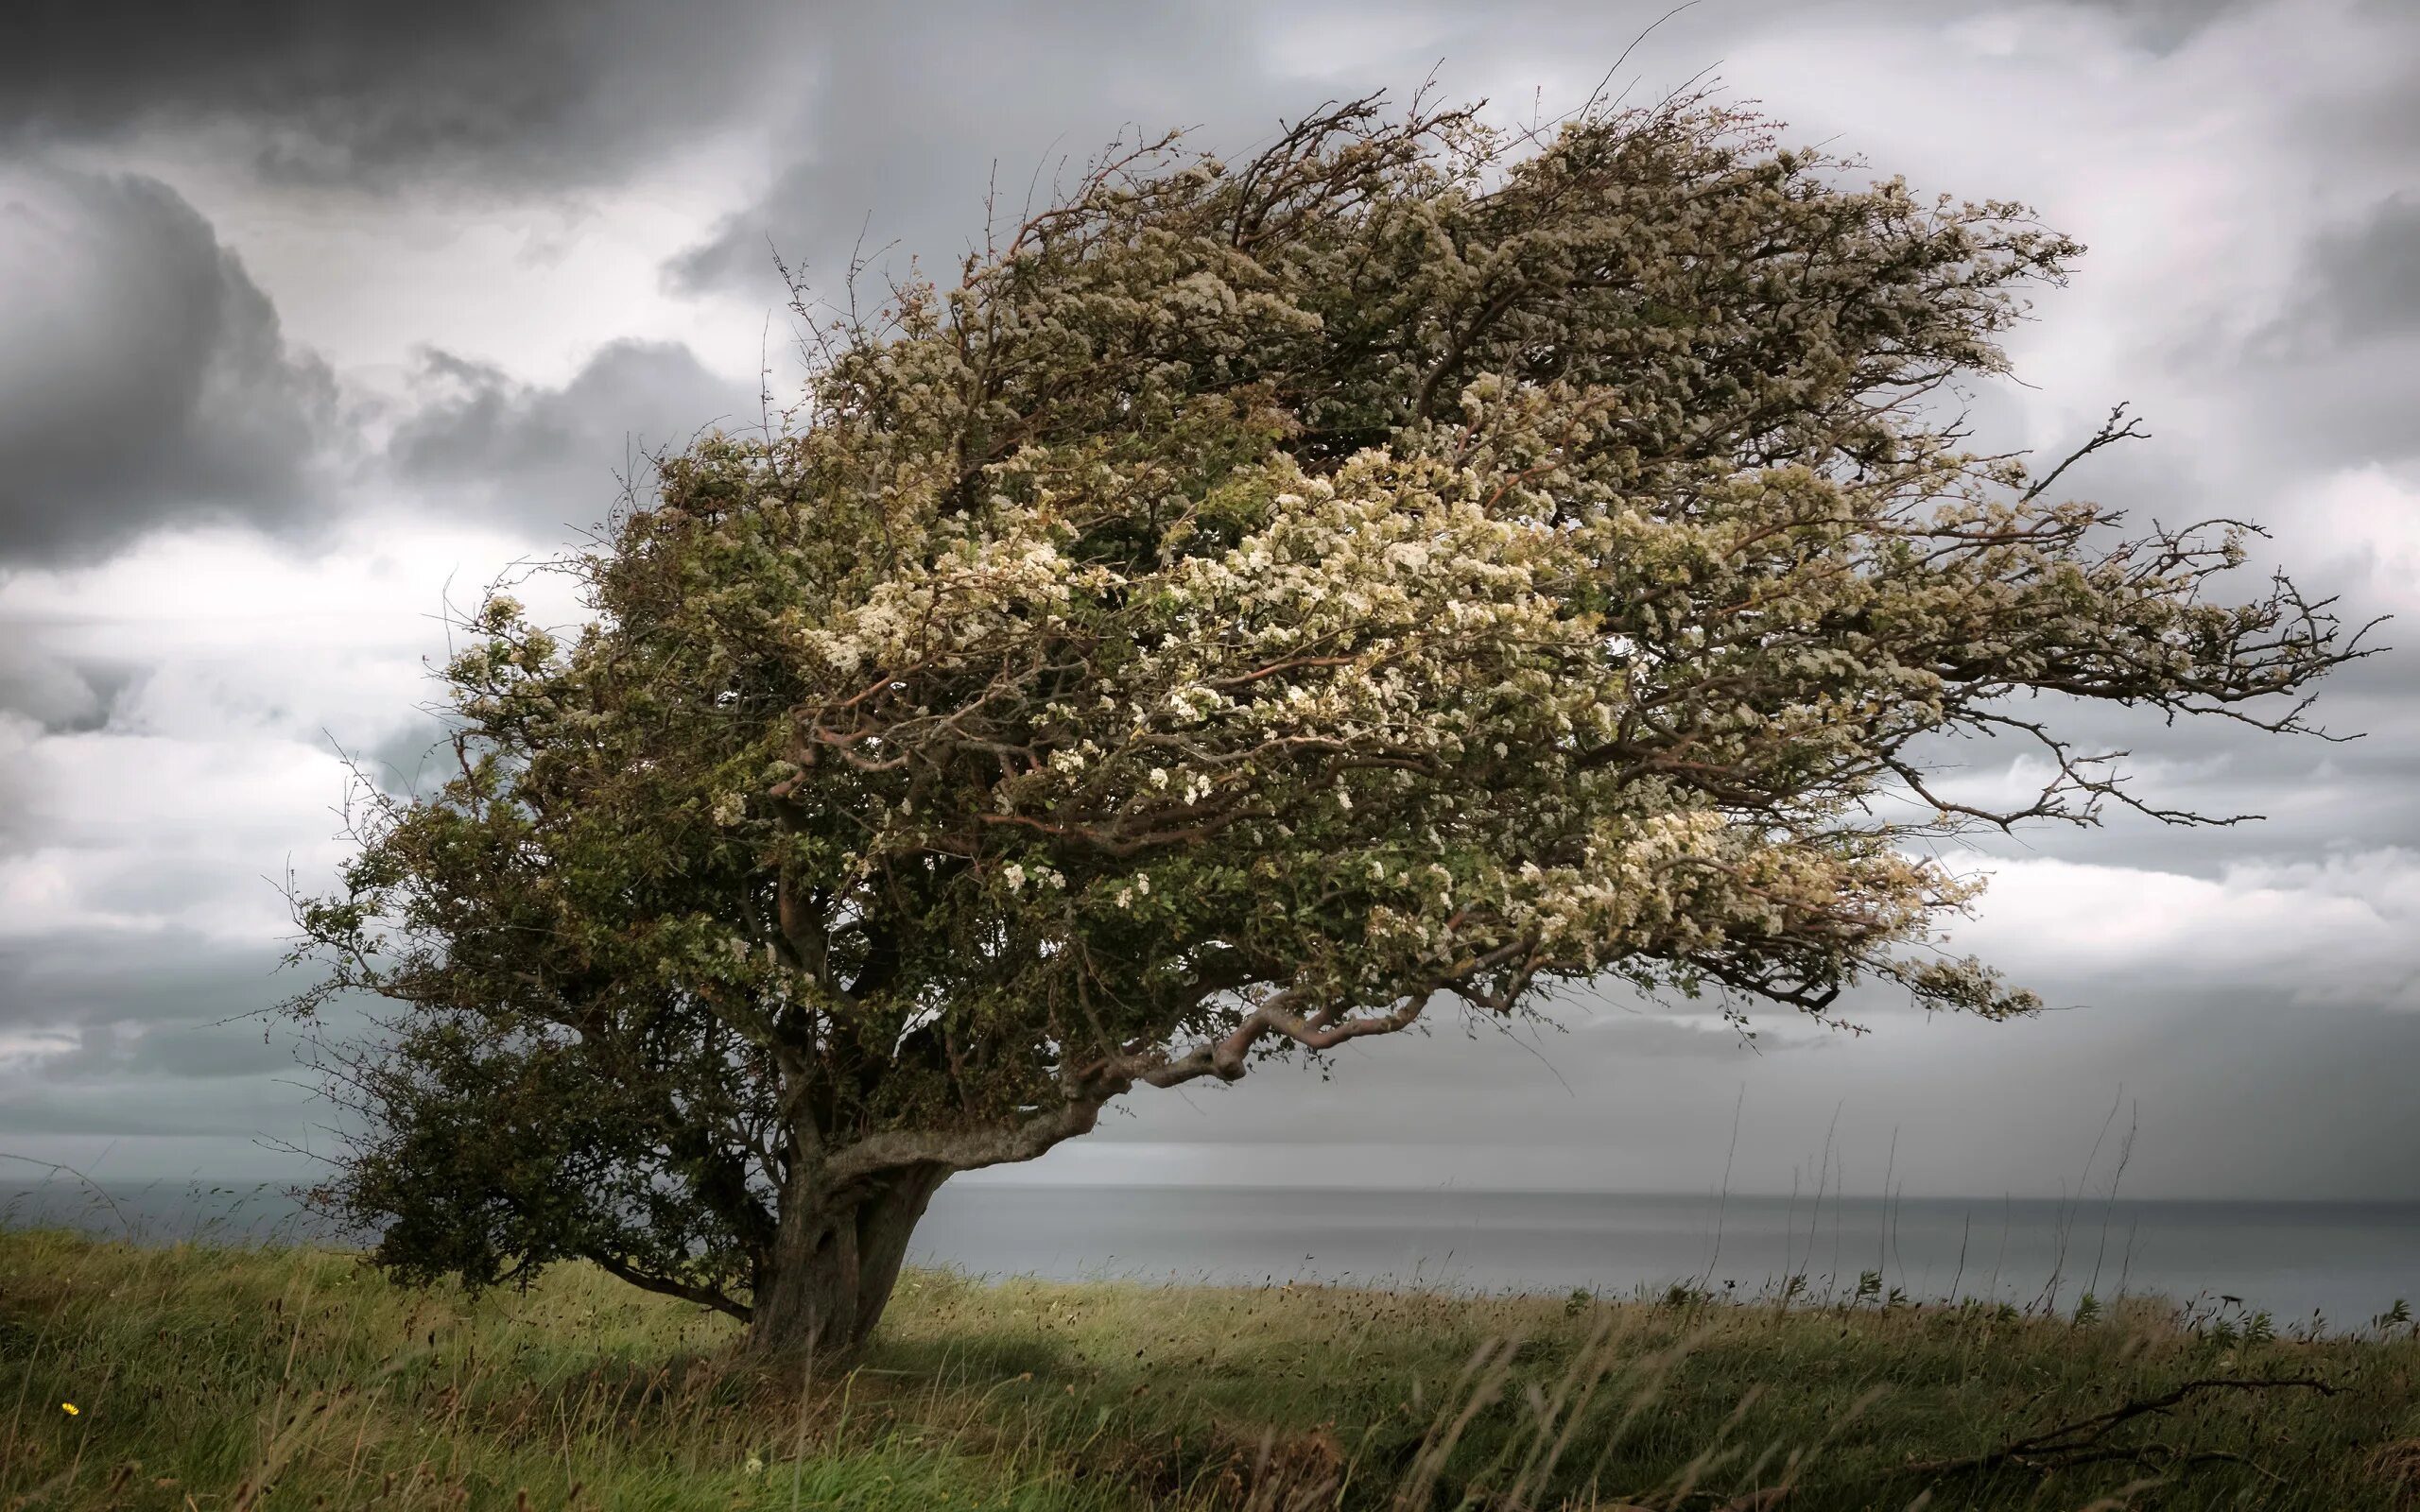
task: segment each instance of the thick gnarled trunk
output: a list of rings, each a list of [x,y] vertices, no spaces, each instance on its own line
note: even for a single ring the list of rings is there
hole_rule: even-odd
[[[785,1202],[771,1264],[753,1297],[747,1349],[767,1361],[800,1362],[854,1350],[870,1337],[893,1290],[914,1226],[950,1171],[942,1166],[915,1166],[864,1185],[843,1197],[798,1192]]]

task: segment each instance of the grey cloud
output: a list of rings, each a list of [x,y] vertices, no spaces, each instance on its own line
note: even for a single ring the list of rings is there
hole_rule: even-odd
[[[1388,89],[1399,102],[1435,68],[1437,98],[1462,99],[1502,87],[1526,101],[1532,86],[1578,68],[1589,83],[1651,30],[1626,68],[1668,86],[1716,62],[1727,39],[1789,9],[1771,0],[1730,0],[1672,14],[1667,0],[1538,0],[1483,10],[1437,4],[1123,7],[1106,0],[1021,1],[972,10],[861,9],[822,27],[795,134],[804,147],[755,203],[733,215],[666,269],[675,287],[781,294],[773,252],[803,266],[813,295],[838,302],[852,257],[873,254],[875,291],[917,258],[927,274],[947,283],[962,254],[985,236],[987,212],[1001,229],[1019,222],[1028,202],[1047,203],[1055,178],[1075,176],[1114,139],[1184,129],[1187,146],[1239,158],[1325,102]],[[1921,0],[1880,0],[1882,9],[1920,17]]]
[[[23,0],[9,9],[9,45],[0,53],[0,145],[111,142],[146,129],[219,132],[270,175],[314,182],[378,185],[427,174],[522,186],[600,181],[644,159],[733,127],[762,127],[783,101],[814,90],[810,133],[827,163],[855,154],[911,164],[936,141],[996,145],[1004,163],[1028,168],[1073,104],[1152,125],[1167,112],[1200,120],[1204,101],[1234,100],[1256,127],[1268,121],[1250,96],[1275,65],[1307,77],[1338,71],[1320,46],[1388,51],[1417,72],[1440,56],[1480,62],[1528,50],[1547,63],[1600,54],[1604,62],[1671,7],[1664,0],[1583,5],[1556,0],[1482,11],[1431,5],[1298,7],[1051,5],[873,7],[718,0],[671,7],[624,0],[536,0],[510,6],[452,0],[405,7],[375,0],[260,0],[237,7],[188,0]],[[2252,0],[2083,0],[2124,16],[2147,47],[2173,48]],[[1695,47],[1684,74],[1715,60],[1727,37],[1783,8],[1772,0],[1731,0],[1693,7],[1659,28],[1659,38]],[[1926,0],[1868,0],[1822,8],[1845,15],[1939,20]],[[1271,60],[1254,46],[1275,19],[1306,26],[1301,55]],[[791,185],[800,193],[880,183],[840,169]],[[867,204],[787,201],[836,215],[853,232]],[[763,245],[741,232],[728,243],[745,258]]]
[[[0,560],[68,560],[93,558],[160,523],[233,516],[270,524],[292,523],[308,511],[312,461],[332,438],[336,387],[324,366],[285,345],[275,310],[203,217],[167,185],[145,177],[35,168],[0,176]]]
[[[2420,10],[2402,0],[2356,0],[2349,10],[2370,33],[2360,65],[2329,68],[2342,81],[2336,87],[2313,92],[2290,119],[2292,129],[2337,174],[2376,167],[2394,176],[2407,170],[2420,143]]]
[[[2303,293],[2233,353],[2205,341],[2179,355],[2179,363],[2238,360],[2247,375],[2231,396],[2242,424],[2273,440],[2276,456],[2323,464],[2397,463],[2420,456],[2420,402],[2409,376],[2420,363],[2420,190],[2408,190],[2380,200],[2359,221],[2324,228],[2313,237],[2299,273]],[[2420,150],[2420,123],[2410,132],[2413,149]],[[2414,73],[2413,92],[2420,96],[2420,73]]]
[[[1327,93],[1317,83],[1273,87],[1248,17],[1231,9],[1119,6],[1098,0],[1048,7],[1028,1],[977,10],[867,8],[829,19],[804,86],[807,106],[796,130],[805,148],[755,205],[733,215],[668,269],[677,286],[779,293],[771,249],[803,265],[817,294],[833,300],[862,232],[870,253],[895,247],[884,266],[900,273],[912,254],[939,278],[983,232],[983,201],[996,171],[1000,218],[1012,225],[1037,174],[1043,197],[1062,158],[1075,169],[1127,125],[1150,132],[1201,125],[1205,140],[1228,146],[1272,132],[1282,111],[1299,114]]]
[[[2252,381],[2239,383],[2221,398],[2234,423],[2263,439],[2274,460],[2315,468],[2352,466],[2369,462],[2398,464],[2420,458],[2420,412],[2409,376],[2420,363],[2420,326],[2398,335],[2379,333],[2352,351],[2252,352],[2252,361],[2263,368]]]
[[[2378,205],[2365,222],[2324,236],[2312,254],[2311,276],[2320,314],[2341,339],[2404,334],[2420,328],[2420,197],[2400,193]]]
[[[290,973],[277,972],[277,949],[219,944],[179,931],[64,934],[0,948],[0,1040],[15,1031],[69,1040],[67,1047],[0,1063],[0,1135],[294,1137],[302,1133],[312,1106],[292,1024],[259,1013],[304,984]]]
[[[352,754],[365,776],[391,793],[412,793],[443,781],[452,761],[445,722],[432,713],[413,720],[389,736]]]
[[[170,1023],[131,1030],[113,1024],[86,1025],[80,1032],[77,1048],[42,1060],[40,1075],[49,1082],[69,1082],[125,1075],[213,1079],[268,1074],[295,1067],[293,1046],[274,1029],[253,1023],[205,1022]]]
[[[1980,833],[1967,843],[1974,858],[2039,857],[2215,876],[2231,863],[2253,857],[2319,853],[2343,844],[2381,845],[2420,843],[2420,733],[2409,697],[2377,688],[2356,690],[2349,671],[2327,689],[2319,713],[2330,727],[2365,737],[2335,743],[2301,736],[2273,736],[2231,724],[2161,725],[2136,712],[2100,708],[2029,711],[2056,718],[2083,749],[2127,751],[2132,791],[2146,801],[2219,816],[2257,814],[2258,819],[2215,826],[2166,825],[2111,804],[2097,828],[2031,825],[2010,835]],[[2006,782],[1995,799],[2015,794],[2015,778],[2003,776],[2018,749],[2005,742],[1963,742],[1940,747],[1941,768],[1957,782]],[[2389,690],[2411,683],[2399,659],[2374,663]],[[2031,786],[2038,786],[2048,770],[2030,767]]]
[[[2074,0],[2085,9],[2108,12],[2117,17],[2138,44],[2154,53],[2165,54],[2189,44],[2204,31],[2232,16],[2256,9],[2262,0]]]
[[[265,0],[233,6],[184,0],[32,0],[9,8],[8,46],[0,49],[0,140],[37,145],[118,139],[147,129],[220,132],[272,176],[309,181],[377,184],[420,172],[542,184],[588,179],[713,127],[752,103],[814,14],[752,4],[648,5],[628,0],[594,5],[557,0],[505,6],[464,0],[402,6],[372,0]]]
[[[0,709],[24,714],[47,730],[89,728],[106,710],[102,693],[80,670],[26,639],[0,640]]]
[[[1800,1041],[1772,1030],[1759,1029],[1755,1041],[1747,1040],[1728,1023],[1641,1015],[1616,1015],[1594,1021],[1582,1021],[1574,1032],[1636,1058],[1730,1061],[1760,1052],[1795,1046]]]
[[[2324,227],[2313,238],[2300,273],[2305,291],[2295,305],[2250,339],[2251,352],[2267,361],[2283,364],[2319,360],[2420,332],[2420,196],[2398,192],[2373,205],[2365,215],[2351,223]]]
[[[0,1030],[51,1028],[103,1035],[91,1053],[113,1060],[120,1053],[106,1038],[120,1032],[138,1037],[154,1028],[169,1028],[179,1035],[156,1048],[186,1043],[212,1024],[231,1027],[208,1032],[258,1041],[263,1023],[240,1022],[300,989],[303,982],[279,971],[276,947],[237,948],[177,931],[63,934],[0,948]],[[140,1057],[173,1073],[173,1060],[147,1052]],[[130,1039],[123,1050],[134,1056],[140,1039]]]
[[[2420,9],[2397,0],[2361,0],[2351,9],[2362,25],[2363,58],[2340,87],[2314,91],[2280,123],[2318,176],[2342,186],[2377,185],[2389,190],[2356,219],[2316,228],[2299,273],[2303,295],[2236,352],[2207,341],[2178,354],[2177,366],[2248,367],[2258,378],[2238,422],[2274,439],[2280,456],[2312,460],[2401,459],[2420,455],[2420,428],[2410,374],[2420,362],[2420,185],[2411,168],[2420,154]]]
[[[1644,1055],[1579,1027],[1567,1035],[1377,1040],[1339,1057],[1330,1081],[1276,1064],[1196,1096],[1136,1093],[1095,1141],[1259,1145],[1319,1155],[1346,1165],[1427,1145],[1502,1150],[1501,1181],[1518,1186],[1544,1150],[1599,1151],[1572,1183],[1629,1190],[1712,1190],[1723,1179],[1737,1114],[1736,1192],[1787,1193],[1835,1134],[1849,1191],[1876,1191],[1891,1160],[1910,1194],[2056,1193],[2117,1099],[2138,1110],[2143,1133],[2126,1189],[2140,1195],[2420,1197],[2411,1159],[2420,1122],[2401,1086],[2420,1047],[2420,1016],[2360,1007],[2296,1008],[2263,988],[2165,991],[2152,986],[2091,1006],[1998,1024],[1951,1015],[1915,1023],[1852,1009],[1877,1028],[1872,1037],[1822,1036],[1822,1054],[1677,1058]]]
[[[277,947],[235,945],[170,930],[68,932],[0,947],[0,1041],[15,1032],[71,1041],[66,1047],[0,1063],[0,1136],[28,1136],[298,1138],[318,1108],[298,1057],[294,1025],[261,1013],[305,984],[297,973],[279,971]],[[210,1167],[214,1173],[233,1169],[221,1155]]]
[[[15,1091],[0,1103],[0,1134],[94,1135],[257,1136],[272,1110],[282,1123],[290,1123],[309,1096],[288,1077],[257,1074],[211,1082],[124,1077],[103,1082],[55,1085]]]
[[[606,518],[620,496],[621,479],[642,479],[648,455],[666,447],[678,448],[712,426],[736,431],[764,422],[760,398],[750,387],[709,372],[684,345],[623,340],[601,349],[563,387],[543,388],[517,382],[498,368],[435,352],[426,355],[420,380],[424,404],[395,431],[387,456],[396,474],[436,505],[498,519],[558,538]]]

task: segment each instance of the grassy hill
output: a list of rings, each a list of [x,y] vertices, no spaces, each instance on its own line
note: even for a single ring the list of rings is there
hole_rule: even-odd
[[[2367,1340],[2292,1341],[2136,1302],[2086,1320],[2026,1318],[1985,1307],[1772,1307],[1678,1297],[1663,1304],[1344,1291],[997,1283],[930,1272],[907,1278],[875,1348],[859,1361],[770,1381],[734,1361],[730,1321],[572,1267],[485,1298],[396,1290],[345,1254],[295,1248],[137,1247],[36,1230],[0,1236],[0,1508],[964,1508],[1659,1507],[2386,1508],[2420,1504],[2420,1351],[2408,1326],[2381,1326]]]

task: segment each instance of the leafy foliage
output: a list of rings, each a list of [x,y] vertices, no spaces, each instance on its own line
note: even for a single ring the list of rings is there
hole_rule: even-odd
[[[574,562],[596,619],[564,643],[495,596],[452,666],[459,775],[424,799],[372,798],[342,892],[300,909],[331,992],[374,990],[408,1009],[345,1071],[371,1130],[331,1195],[387,1228],[388,1263],[482,1280],[572,1253],[747,1315],[812,1242],[848,1232],[849,1266],[871,1265],[949,1172],[1040,1155],[1133,1087],[1242,1074],[1254,1058],[1405,1029],[1442,1000],[1497,1016],[1526,1011],[1545,986],[1617,974],[1646,988],[1771,1000],[1824,1016],[1859,980],[1995,1017],[2035,1005],[1982,966],[1928,951],[1935,922],[1973,893],[1910,841],[2133,801],[2106,759],[2079,754],[2022,697],[2048,694],[2299,728],[2298,692],[2353,647],[2286,582],[2243,604],[2204,595],[2244,555],[2236,527],[2129,536],[2109,509],[2051,499],[2014,458],[1973,455],[1941,401],[1958,377],[1999,369],[1995,338],[2079,249],[2007,204],[1925,200],[1819,153],[1782,151],[1754,118],[1697,97],[1508,135],[1461,112],[1332,110],[1238,167],[1154,142],[1111,154],[1057,202],[971,256],[954,288],[911,283],[877,316],[816,325],[817,382],[789,425],[662,459],[659,495]],[[2032,739],[2055,774],[2035,800],[1996,813],[1936,793],[1929,772],[1945,735]],[[874,1232],[865,1204],[904,1181],[917,1188]],[[889,1275],[860,1293],[858,1332],[879,1310]]]

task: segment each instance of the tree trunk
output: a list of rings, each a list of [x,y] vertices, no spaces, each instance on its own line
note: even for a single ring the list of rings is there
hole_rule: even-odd
[[[921,1166],[907,1169],[880,1184],[867,1185],[839,1202],[822,1194],[799,1193],[785,1200],[770,1272],[755,1289],[747,1345],[749,1351],[768,1360],[801,1360],[851,1352],[869,1339],[892,1292],[913,1228],[949,1172],[944,1166]]]

